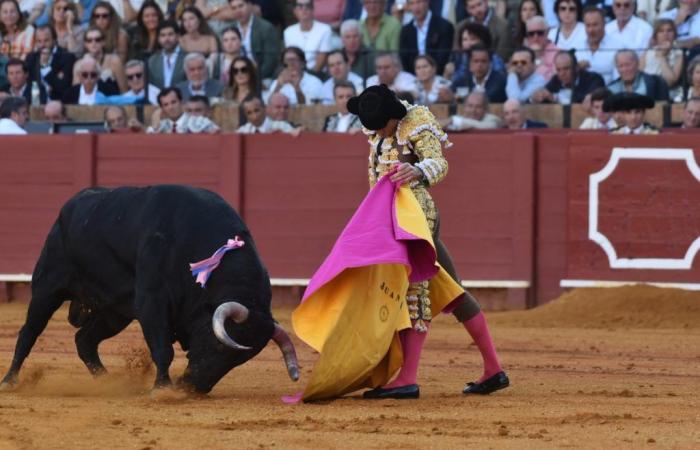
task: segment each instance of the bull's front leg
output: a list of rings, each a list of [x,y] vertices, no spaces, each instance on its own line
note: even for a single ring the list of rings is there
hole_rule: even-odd
[[[169,369],[174,357],[174,352],[170,338],[172,334],[167,323],[167,313],[157,314],[158,315],[147,314],[139,319],[143,332],[144,337],[148,346],[154,363],[156,367],[156,377],[154,387],[156,389],[170,386],[172,383],[169,374]]]

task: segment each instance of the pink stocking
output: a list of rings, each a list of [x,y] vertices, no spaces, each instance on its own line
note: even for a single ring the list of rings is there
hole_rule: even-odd
[[[427,332],[419,332],[415,330],[415,323],[413,327],[399,331],[403,353],[403,364],[397,377],[390,383],[382,387],[391,388],[417,384],[417,374],[422,347],[427,336]],[[429,328],[431,322],[425,321],[425,325]]]
[[[478,381],[479,383],[494,375],[502,370],[498,358],[483,312],[479,312],[477,315],[462,323],[476,344],[482,356],[484,364],[484,371],[482,376]]]

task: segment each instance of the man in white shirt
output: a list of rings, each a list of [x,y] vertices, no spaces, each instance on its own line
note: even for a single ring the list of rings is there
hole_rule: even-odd
[[[334,91],[334,86],[341,81],[349,81],[354,85],[357,92],[363,91],[363,79],[358,75],[350,71],[350,67],[348,63],[347,57],[342,50],[334,50],[328,54],[328,70],[331,77],[323,83],[322,90],[322,104],[333,104],[335,100]]]
[[[626,46],[606,33],[605,20],[605,15],[604,11],[595,7],[587,7],[584,11],[583,19],[586,31],[587,37],[585,48],[576,51],[576,57],[578,61],[578,66],[582,69],[597,73],[602,76],[606,84],[611,82],[616,76],[615,67],[615,51]]]
[[[161,119],[155,127],[149,127],[148,132],[153,133],[168,134],[175,133],[179,134],[198,133],[216,133],[221,130],[216,124],[206,117],[202,116],[195,116],[183,111],[182,98],[181,92],[176,88],[170,87],[162,90],[158,96],[158,100],[162,113]]]
[[[139,60],[129,60],[125,67],[125,72],[129,89],[124,95],[132,97],[143,98],[145,97],[145,65],[143,61]],[[158,105],[157,98],[160,91],[155,85],[149,83],[148,88],[148,103],[154,105]]]
[[[261,98],[251,96],[243,100],[242,105],[243,110],[247,122],[236,131],[243,134],[270,133],[279,132],[290,134],[296,137],[300,134],[301,129],[292,127],[288,122],[272,120],[266,116],[265,108]]]
[[[446,119],[440,120],[440,125],[447,129],[457,131],[473,129],[494,129],[501,128],[503,124],[500,118],[494,114],[488,113],[488,99],[484,91],[473,91],[465,98],[464,105],[464,115],[454,115]]]
[[[302,49],[306,55],[306,68],[316,73],[320,73],[326,62],[326,55],[331,49],[331,44],[332,30],[330,26],[324,23],[314,20],[314,4],[313,0],[295,0],[293,12],[299,22],[284,29],[284,43],[286,47],[294,46]]]
[[[677,38],[674,44],[674,47],[691,48],[700,44],[700,0],[678,0],[678,7],[660,14],[658,18],[664,18],[673,20],[677,29]]]
[[[266,113],[269,118],[276,121],[283,121],[289,123],[293,128],[296,125],[290,121],[290,112],[291,106],[288,98],[283,94],[279,92],[270,95],[267,102],[266,109]]]
[[[21,97],[6,97],[0,104],[0,135],[25,135],[28,133],[23,129],[29,117],[27,105],[28,105],[25,99]]]
[[[359,117],[349,112],[347,108],[347,104],[348,100],[356,95],[356,89],[353,83],[346,81],[339,81],[334,87],[334,101],[338,108],[338,113],[327,116],[324,123],[323,132],[330,132],[355,134],[362,130],[362,126]]]
[[[385,52],[377,54],[375,61],[375,67],[377,74],[367,79],[367,87],[376,85],[385,84],[396,93],[407,92],[414,94],[416,82],[416,78],[411,74],[402,70],[402,66],[399,57],[396,53]]]
[[[269,99],[269,95],[276,92],[280,92],[288,97],[292,105],[317,103],[321,101],[322,89],[323,84],[320,79],[304,70],[306,63],[304,51],[297,47],[287,47],[283,53],[283,64],[284,68],[269,88],[266,100]]]
[[[613,0],[613,12],[616,19],[609,22],[605,27],[605,34],[610,36],[618,41],[623,43],[626,48],[635,49],[639,55],[649,47],[650,40],[653,33],[653,29],[646,21],[635,16],[636,0]]]

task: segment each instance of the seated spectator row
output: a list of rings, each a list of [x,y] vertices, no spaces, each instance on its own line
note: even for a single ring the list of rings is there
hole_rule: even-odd
[[[700,92],[700,9],[700,0],[682,0],[675,9],[660,1],[653,9],[641,8],[632,0],[613,0],[609,9],[593,1],[585,5],[579,0],[523,0],[509,11],[501,1],[495,9],[485,0],[446,1],[410,0],[406,3],[377,0],[328,2],[294,1],[290,13],[275,10],[268,1],[246,0],[186,0],[171,2],[144,0],[23,2],[0,0],[0,90],[26,98],[33,106],[57,99],[71,105],[157,103],[159,91],[177,86],[184,100],[201,94],[215,103],[230,101],[238,104],[251,95],[265,102],[276,92],[286,96],[291,104],[334,104],[334,86],[344,81],[354,85],[354,95],[367,86],[384,83],[418,104],[459,103],[472,91],[484,91],[492,104],[514,99],[522,103],[582,103],[597,88],[607,86],[611,92],[635,92],[659,101],[683,102]]]

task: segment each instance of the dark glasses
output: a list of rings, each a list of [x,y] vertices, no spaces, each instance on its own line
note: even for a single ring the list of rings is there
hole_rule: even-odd
[[[93,14],[93,18],[96,19],[109,19],[111,16],[112,15],[108,13],[104,14],[99,14],[95,13],[97,14]]]
[[[232,73],[235,74],[239,74],[239,73],[243,74],[247,74],[248,72],[248,68],[244,66],[242,67],[233,67],[232,69]]]
[[[87,79],[97,79],[99,74],[96,72],[81,72],[80,74],[82,78]]]
[[[576,12],[577,10],[576,6],[568,6],[562,5],[557,9],[561,12]]]
[[[85,38],[85,43],[96,43],[104,41],[102,37],[99,37],[95,38]]]
[[[542,36],[546,35],[544,30],[533,30],[531,31],[527,31],[526,33],[527,37]]]
[[[303,9],[312,9],[312,7],[310,3],[297,3],[296,2],[295,7]]]
[[[143,73],[141,71],[140,73],[128,74],[127,75],[127,79],[129,80],[140,79],[143,77]]]

